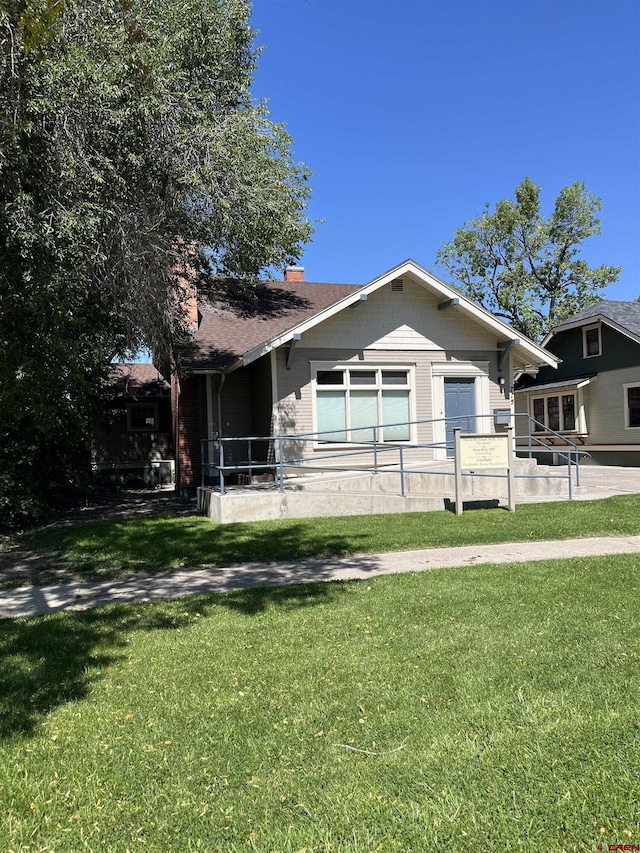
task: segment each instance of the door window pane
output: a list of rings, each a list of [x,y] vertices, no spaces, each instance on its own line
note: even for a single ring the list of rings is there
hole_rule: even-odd
[[[374,390],[368,391],[351,391],[350,398],[351,440],[356,441],[372,441],[374,437],[374,431],[370,428],[378,424],[378,410],[377,406],[378,392]],[[362,429],[362,427],[370,427],[367,429]]]
[[[572,393],[568,395],[563,395],[562,398],[563,424],[563,430],[575,430],[575,397]]]
[[[392,426],[383,426],[383,441],[408,441],[410,437],[410,427],[408,423],[410,419],[409,406],[409,392],[398,390],[382,390],[382,411],[383,424],[396,424]]]
[[[346,441],[346,414],[345,391],[324,391],[317,394],[317,406],[318,432],[326,434],[319,436],[319,441]]]
[[[548,429],[555,431],[559,431],[559,399],[556,395],[547,399]]]

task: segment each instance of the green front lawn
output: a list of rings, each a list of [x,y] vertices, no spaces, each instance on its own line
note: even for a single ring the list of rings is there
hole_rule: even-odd
[[[356,853],[454,850],[595,851],[597,844],[640,843],[640,724],[640,650],[637,630],[640,572],[637,555],[495,566],[474,566],[438,572],[378,577],[361,582],[300,585],[193,599],[2,622],[0,629],[0,846],[3,851],[74,853],[78,851],[158,851]],[[510,516],[496,512],[497,526]]]
[[[177,567],[228,566],[234,563],[348,555],[447,546],[607,535],[640,535],[640,494],[602,500],[520,505],[514,514],[501,509],[472,510],[459,517],[451,513],[441,512],[285,520],[223,525],[218,525],[202,517],[136,517],[126,520],[110,520],[84,524],[69,528],[50,528],[22,538],[21,545],[43,556],[43,560],[33,566],[31,577],[35,583],[49,583],[58,580],[117,577],[141,571],[154,571]],[[9,586],[13,582],[0,578],[0,585]]]

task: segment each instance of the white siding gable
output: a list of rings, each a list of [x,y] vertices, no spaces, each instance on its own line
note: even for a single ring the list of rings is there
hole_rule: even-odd
[[[417,350],[437,350],[442,349],[439,345],[425,337],[425,336],[407,324],[404,324],[370,344],[370,348],[378,350],[416,351]]]
[[[496,334],[482,327],[470,317],[454,307],[443,311],[438,311],[438,305],[442,300],[408,275],[404,275],[404,293],[392,293],[388,285],[369,295],[368,299],[351,306],[304,333],[297,348],[346,348],[396,351],[425,350],[439,351],[496,349]]]

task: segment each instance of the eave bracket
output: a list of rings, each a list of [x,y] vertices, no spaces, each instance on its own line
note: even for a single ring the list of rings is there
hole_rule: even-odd
[[[286,369],[290,371],[292,363],[294,351],[296,342],[301,339],[301,334],[297,333],[293,335],[293,337],[289,344],[287,352]]]
[[[498,372],[502,373],[504,363],[512,347],[520,344],[520,339],[509,339],[509,340],[498,342],[498,349],[501,350],[498,361]]]

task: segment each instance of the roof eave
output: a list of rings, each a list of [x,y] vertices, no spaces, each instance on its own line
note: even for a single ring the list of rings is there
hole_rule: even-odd
[[[346,296],[301,322],[244,353],[239,363],[224,371],[229,372],[239,366],[246,366],[267,354],[272,350],[290,341],[297,334],[301,334],[359,301],[362,295],[368,295],[406,273],[413,273],[422,284],[437,292],[445,299],[459,299],[456,308],[464,311],[499,337],[504,337],[510,334],[519,341],[515,348],[527,364],[533,363],[538,366],[544,365],[557,368],[560,359],[531,340],[515,331],[484,309],[474,303],[462,294],[439,279],[433,274],[411,259],[407,259]]]

